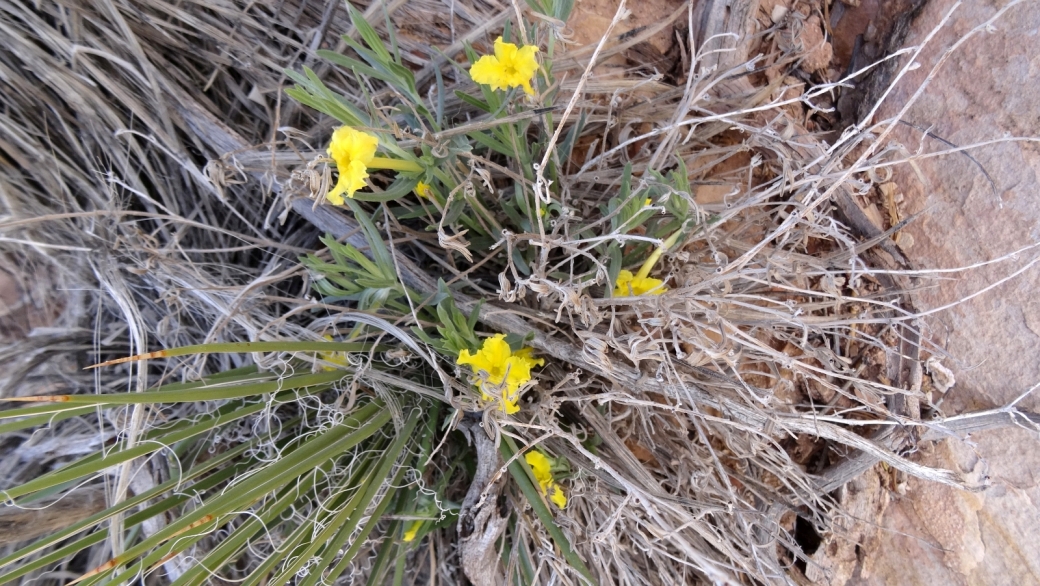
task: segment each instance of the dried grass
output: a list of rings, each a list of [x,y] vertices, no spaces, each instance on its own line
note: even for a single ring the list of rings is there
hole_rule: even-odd
[[[901,255],[884,234],[855,234],[857,198],[871,187],[870,172],[893,159],[894,151],[865,149],[871,128],[830,147],[787,115],[828,88],[791,98],[778,86],[751,83],[738,53],[685,54],[697,73],[675,88],[653,79],[590,80],[572,102],[587,117],[583,159],[570,161],[559,184],[573,217],[552,223],[543,236],[514,236],[507,246],[541,245],[545,252],[529,277],[485,271],[456,276],[495,288],[515,314],[487,310],[482,320],[492,329],[522,332],[532,324],[543,330],[533,344],[556,359],[543,375],[538,402],[526,408],[512,427],[524,444],[543,444],[572,461],[571,505],[557,516],[581,555],[604,584],[688,584],[696,581],[786,583],[810,560],[794,536],[795,515],[824,533],[837,511],[832,492],[861,468],[878,460],[910,474],[961,486],[955,474],[922,467],[899,454],[931,398],[920,376],[921,353],[940,353],[923,342],[907,292],[918,273],[899,272]],[[0,268],[24,276],[49,319],[47,326],[1,349],[5,394],[143,388],[157,379],[148,371],[80,371],[92,351],[123,353],[209,341],[309,338],[338,321],[335,315],[317,314],[296,255],[315,246],[318,230],[295,213],[282,214],[308,185],[307,167],[332,125],[284,98],[285,68],[314,67],[333,90],[360,101],[362,88],[313,56],[351,26],[341,3],[147,2],[0,2],[0,84],[3,170],[0,174]],[[592,245],[576,236],[580,218],[595,218],[628,161],[637,173],[669,165],[681,156],[695,187],[689,201],[708,223],[667,260],[672,292],[635,302],[601,298],[583,283],[552,277],[591,253]],[[485,2],[396,2],[369,5],[365,16],[379,28],[386,12],[401,30],[400,47],[423,85],[443,63],[433,48],[455,57],[464,40],[483,41],[513,13],[513,5]],[[5,484],[21,482],[73,455],[69,449],[31,450],[48,436],[32,436],[4,456]],[[48,432],[71,446],[119,430],[132,440],[155,415],[141,409],[118,421],[67,421]],[[443,532],[409,564],[414,578],[454,580],[450,534]],[[522,514],[516,530],[539,549],[542,581],[562,562],[539,526]],[[430,236],[398,232],[423,246],[406,250],[405,276],[423,282],[424,275],[407,268],[425,252],[448,274],[454,263]],[[591,50],[576,50],[556,64],[566,90],[577,87]],[[198,359],[166,374],[179,379],[239,365],[233,357]],[[110,495],[129,489],[130,469],[112,472]],[[617,54],[658,32],[648,30],[603,52]],[[694,23],[685,8],[661,23]],[[383,88],[368,87],[377,104],[393,100]],[[98,566],[110,553],[99,547],[85,566]],[[449,97],[446,108],[465,116],[462,103]],[[447,26],[429,27],[434,14]]]

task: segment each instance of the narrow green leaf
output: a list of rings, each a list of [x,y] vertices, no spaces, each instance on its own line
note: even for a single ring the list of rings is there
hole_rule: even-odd
[[[256,443],[258,439],[237,446],[192,468],[177,477],[141,493],[55,533],[44,537],[0,560],[0,568],[4,568],[66,540],[74,535],[99,524],[119,513],[128,511],[174,488],[181,487],[195,493],[201,493],[227,480],[248,466],[248,462],[222,469],[193,484],[191,482],[239,457]],[[106,539],[108,534],[107,529],[101,529],[21,566],[15,570],[0,576],[0,585],[40,569],[44,568]],[[132,527],[151,517],[162,513],[189,498],[189,492],[185,489],[181,494],[167,497],[147,509],[125,518],[124,527]]]
[[[168,430],[155,430],[145,435],[144,440],[132,448],[109,452],[105,452],[85,457],[74,463],[3,492],[6,498],[14,499],[65,483],[98,473],[111,467],[151,453],[178,442],[201,434],[236,420],[261,411],[266,407],[266,403],[260,402],[238,408],[233,405],[224,406],[213,414],[201,418],[197,423],[186,425],[191,422],[179,422],[170,427],[176,430],[171,433],[162,433]]]
[[[378,34],[372,26],[365,19],[362,13],[356,9],[348,2],[347,4],[352,23],[370,49],[376,53],[381,61],[385,63],[393,62],[390,54],[383,45],[383,43]],[[342,37],[353,41],[349,36]]]
[[[124,393],[101,395],[63,395],[63,404],[116,405],[176,403],[233,399],[280,392],[333,383],[347,376],[348,372],[344,370],[338,370],[292,376],[273,381],[243,384],[215,384],[187,390],[168,391],[160,389],[138,393]]]
[[[44,414],[0,424],[0,434],[7,433],[40,426],[48,426],[64,420],[93,413],[97,410],[94,406],[70,408],[57,408],[49,404],[44,410],[36,407],[26,408],[25,410],[33,409],[39,412],[43,410]],[[14,417],[18,415],[8,415],[12,411],[24,411],[20,409],[13,409],[6,411],[0,412],[0,418]]]
[[[463,101],[470,105],[475,107],[490,114],[493,110],[487,103],[458,90],[455,90],[455,95]]]
[[[219,572],[247,543],[250,538],[277,525],[282,514],[298,501],[304,500],[309,501],[313,499],[312,490],[317,479],[318,474],[303,474],[296,483],[282,489],[281,493],[261,510],[249,516],[248,520],[232,532],[227,538],[223,540],[200,561],[174,582],[171,586],[202,583],[214,573]],[[266,568],[261,575],[265,577],[270,568],[291,550],[295,541],[303,538],[309,530],[306,525],[300,525],[294,535],[280,543],[278,549],[265,559],[252,575],[260,574],[261,568]],[[317,470],[327,473],[329,466],[325,465]],[[251,583],[248,577],[241,586]]]

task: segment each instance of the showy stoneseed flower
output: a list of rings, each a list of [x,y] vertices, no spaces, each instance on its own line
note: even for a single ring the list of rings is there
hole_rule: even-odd
[[[518,412],[519,388],[531,380],[531,371],[534,366],[544,365],[544,360],[531,358],[532,348],[524,348],[516,352],[512,352],[503,334],[499,334],[484,340],[481,350],[473,354],[463,348],[456,362],[460,365],[469,365],[476,376],[475,382],[482,393],[482,398],[486,401],[498,400],[502,409],[509,415]]]
[[[328,150],[328,154],[336,163],[339,176],[336,186],[326,195],[327,200],[336,205],[344,205],[343,195],[353,198],[355,192],[365,187],[368,174],[367,170],[375,156],[378,145],[377,137],[344,125],[334,131]]]
[[[534,91],[531,85],[531,81],[539,66],[534,56],[538,51],[537,46],[526,46],[518,47],[514,44],[504,42],[501,36],[494,43],[494,55],[484,55],[472,66],[470,71],[472,79],[478,83],[490,86],[492,90],[504,90],[515,87],[522,87],[527,95],[534,95]]]
[[[343,126],[334,131],[327,153],[336,163],[339,177],[336,186],[326,194],[327,200],[335,205],[344,205],[344,196],[353,198],[355,192],[365,187],[369,169],[383,169],[401,171],[408,173],[421,173],[425,169],[417,162],[412,160],[375,157],[378,146],[378,137],[348,126]]]
[[[429,198],[431,194],[431,186],[423,181],[419,181],[416,186],[414,191],[416,195],[422,198]]]
[[[620,270],[613,295],[617,297],[639,296],[648,293],[655,295],[659,295],[665,292],[667,288],[663,286],[662,280],[644,276],[635,275],[631,272],[627,270]]]
[[[542,492],[545,495],[558,507],[562,509],[566,506],[567,500],[562,488],[555,481],[551,472],[551,462],[547,456],[540,452],[532,449],[525,454],[525,459],[532,470]]]

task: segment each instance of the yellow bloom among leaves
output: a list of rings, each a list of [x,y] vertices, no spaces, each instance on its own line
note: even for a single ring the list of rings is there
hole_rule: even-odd
[[[640,277],[627,270],[621,270],[618,276],[614,293],[615,297],[639,296],[648,293],[655,295],[659,295],[665,292],[667,288],[663,286],[663,280],[647,277]]]
[[[326,196],[329,201],[336,205],[343,205],[344,201],[343,196],[353,198],[355,191],[365,188],[368,175],[367,169],[375,156],[378,145],[378,140],[376,136],[355,129],[348,126],[343,126],[334,131],[328,150],[328,154],[336,163],[339,177],[336,185]]]
[[[345,369],[349,366],[346,352],[319,352],[319,359],[330,364],[322,366],[323,371],[332,371]],[[325,334],[324,339],[330,342],[334,341],[331,335]]]
[[[422,526],[424,522],[420,520],[413,520],[409,525],[405,531],[403,535],[403,541],[408,542],[412,542],[416,537],[419,530]]]
[[[429,198],[431,195],[431,186],[423,181],[419,181],[416,186],[414,190],[416,195],[422,198]]]
[[[542,492],[558,507],[562,509],[566,506],[567,500],[562,488],[555,481],[551,472],[551,461],[547,456],[540,452],[532,449],[525,454],[525,459],[532,470]]]
[[[538,68],[538,64],[535,58],[538,48],[530,45],[519,47],[512,43],[506,43],[500,36],[494,43],[494,55],[484,55],[471,67],[470,72],[472,78],[475,82],[490,86],[492,90],[504,90],[515,87],[522,87],[527,95],[534,95],[534,91],[531,85],[531,81]]]
[[[542,366],[545,360],[531,358],[531,348],[525,348],[513,353],[503,334],[499,334],[484,340],[481,349],[475,355],[464,349],[459,354],[457,364],[470,366],[475,375],[479,377],[475,382],[482,393],[482,398],[486,401],[498,400],[502,409],[509,415],[518,412],[519,388],[531,380],[531,371],[534,366]]]

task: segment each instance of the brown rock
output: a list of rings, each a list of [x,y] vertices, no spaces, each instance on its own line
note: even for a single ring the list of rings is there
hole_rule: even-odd
[[[968,442],[949,441],[920,451],[917,457],[925,463],[991,479],[988,490],[974,494],[909,479],[906,496],[898,496],[881,519],[881,531],[872,536],[857,535],[865,552],[849,580],[829,583],[870,584],[1039,584],[1040,580],[1040,452],[1035,431],[1008,429],[975,434]],[[905,213],[925,212],[905,230],[915,244],[908,253],[917,268],[955,268],[1000,258],[1040,240],[1039,151],[1031,144],[1009,141],[915,162],[919,172],[908,165],[898,165],[892,178],[905,196]],[[993,31],[973,35],[950,58],[892,132],[891,141],[905,145],[905,155],[922,148],[926,154],[1004,137],[1040,135],[1040,103],[1033,88],[1040,87],[1040,5],[1032,1],[1016,5],[994,23]],[[948,415],[1007,404],[1040,381],[1040,268],[1034,267],[984,293],[927,317],[930,340],[951,355],[942,362],[954,375],[956,383],[941,400],[941,409]],[[878,113],[878,121],[893,117],[906,105],[944,51],[997,12],[996,2],[963,3],[917,59],[920,67],[905,76]],[[1003,262],[936,279],[922,280],[914,298],[918,309],[927,311],[955,303],[999,282],[1038,256],[1035,248]],[[920,44],[954,5],[953,0],[931,0],[913,25],[905,44]],[[1019,406],[1037,411],[1040,397],[1029,396]]]

